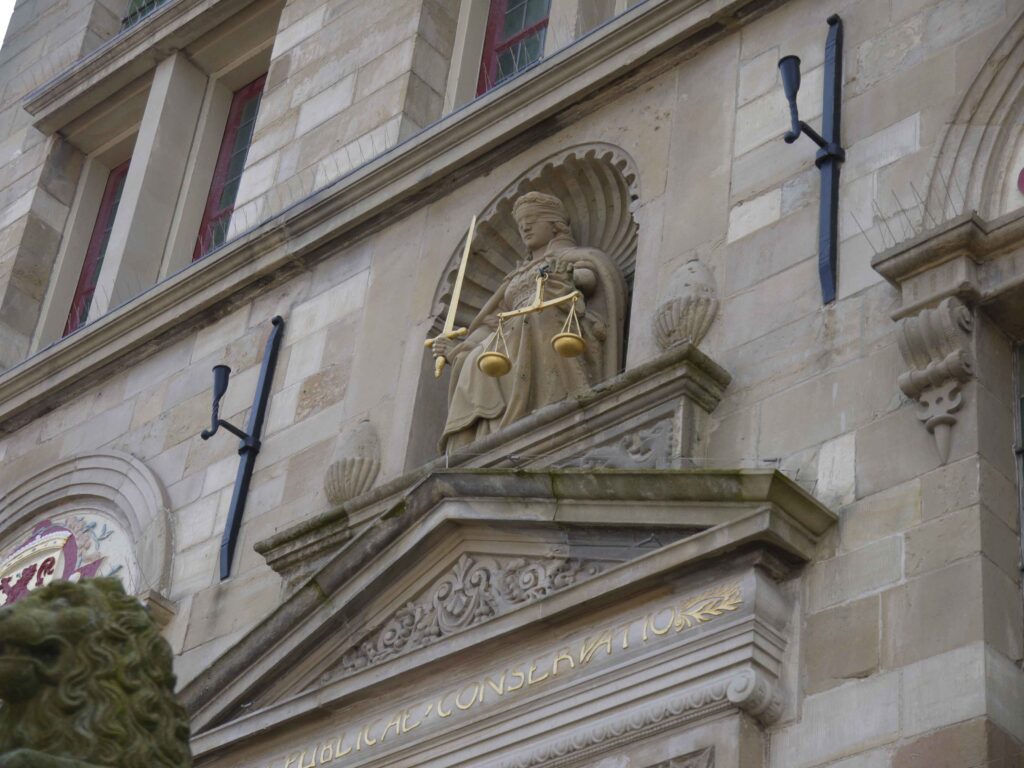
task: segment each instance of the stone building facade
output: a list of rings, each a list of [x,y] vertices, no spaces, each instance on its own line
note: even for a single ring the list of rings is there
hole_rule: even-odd
[[[1007,768],[1024,764],[1024,614],[1021,589],[1020,465],[1024,314],[1024,3],[1019,0],[495,0],[132,0],[19,0],[0,54],[0,554],[6,602],[48,579],[115,572],[151,607],[173,649],[197,766],[599,766],[603,768]],[[577,244],[612,254],[628,286],[619,372],[454,451],[439,452],[451,373],[437,380],[426,341],[442,331],[472,217],[478,220],[456,320],[465,326],[521,254],[511,205],[530,190],[554,194],[566,204]],[[787,53],[801,57],[800,117],[820,129],[828,15],[839,14],[844,32],[837,300],[823,304],[818,267],[819,174],[810,142],[783,143],[790,121],[776,62]],[[274,316],[285,320],[266,418],[228,579],[218,565],[239,463],[237,440],[222,432],[209,439],[212,365],[233,368],[219,416],[245,428]],[[523,12],[511,38],[493,18]],[[260,94],[247,113],[238,95],[255,83]]]

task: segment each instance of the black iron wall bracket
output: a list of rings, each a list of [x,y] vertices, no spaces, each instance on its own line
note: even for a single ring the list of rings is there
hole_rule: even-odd
[[[807,136],[819,147],[814,164],[821,170],[821,189],[819,215],[819,256],[818,263],[823,303],[831,303],[836,297],[838,258],[838,209],[840,165],[847,159],[840,137],[842,94],[842,55],[843,33],[842,21],[838,15],[832,15],[827,20],[829,27],[825,50],[822,136],[799,118],[796,99],[800,84],[800,58],[791,55],[783,57],[778,64],[790,110],[791,128],[784,136],[784,142],[792,144],[802,134]]]
[[[220,557],[220,577],[222,581],[229,576],[255,462],[261,446],[260,439],[268,405],[278,352],[284,327],[284,320],[278,315],[271,320],[273,326],[267,342],[248,425],[248,431],[244,431],[219,417],[220,402],[227,390],[231,369],[225,365],[213,366],[214,375],[211,427],[200,434],[202,440],[208,440],[222,427],[241,440],[239,450],[240,460],[227,520],[222,538]]]

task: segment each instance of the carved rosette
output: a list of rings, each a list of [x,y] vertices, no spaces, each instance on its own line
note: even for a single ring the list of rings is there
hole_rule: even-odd
[[[710,327],[717,313],[719,305],[715,280],[709,268],[698,259],[691,259],[680,267],[671,277],[665,289],[665,295],[671,297],[660,304],[653,315],[652,324],[656,340],[663,351],[686,341],[698,345]]]
[[[918,403],[917,415],[935,439],[941,462],[945,463],[949,457],[952,427],[957,423],[957,413],[963,406],[962,385],[974,378],[974,363],[971,349],[974,321],[970,310],[953,296],[943,300],[936,308],[922,310],[918,315],[901,320],[898,326],[897,340],[900,352],[909,369],[899,376],[898,384],[903,393]]]
[[[334,504],[341,504],[368,491],[372,486],[380,470],[380,448],[376,432],[370,420],[363,420],[354,427],[344,432],[339,439],[338,445],[324,478],[324,486],[327,497]]]
[[[562,558],[545,558],[533,560],[462,554],[452,570],[431,589],[393,614],[383,625],[359,642],[342,657],[340,671],[344,675],[434,643],[444,638],[522,605],[562,590],[601,573],[607,565],[601,562]]]

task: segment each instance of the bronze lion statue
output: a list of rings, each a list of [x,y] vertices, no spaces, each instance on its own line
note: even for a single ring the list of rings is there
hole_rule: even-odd
[[[188,718],[175,697],[171,650],[140,603],[125,593],[118,579],[98,578],[75,583],[54,582],[0,611],[0,768],[184,768],[191,765]]]

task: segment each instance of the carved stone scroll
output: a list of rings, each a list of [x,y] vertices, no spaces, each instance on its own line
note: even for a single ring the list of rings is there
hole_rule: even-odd
[[[455,633],[507,612],[515,607],[547,596],[601,573],[610,563],[563,558],[500,558],[489,556],[463,554],[449,572],[416,600],[408,603],[357,644],[342,657],[339,673],[343,676],[434,643]]]
[[[970,310],[953,296],[943,300],[936,308],[923,310],[915,316],[899,321],[897,336],[900,353],[910,369],[899,376],[898,383],[901,390],[918,404],[917,415],[935,439],[941,462],[945,463],[949,457],[952,427],[957,423],[957,413],[963,405],[962,385],[974,377],[974,364],[971,347],[974,324]]]

